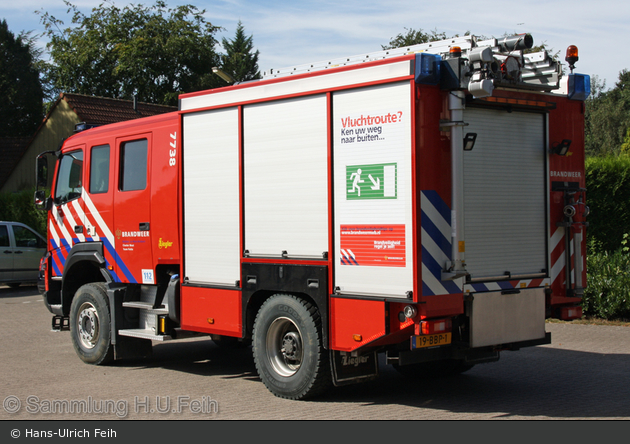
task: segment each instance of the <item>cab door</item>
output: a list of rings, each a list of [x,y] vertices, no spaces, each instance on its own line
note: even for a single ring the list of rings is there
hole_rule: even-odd
[[[84,193],[85,211],[84,222],[86,241],[101,242],[103,246],[103,253],[108,269],[116,281],[120,280],[113,268],[115,264],[115,247],[113,221],[113,200],[115,184],[114,176],[114,150],[109,137],[104,137],[100,140],[95,137],[92,143],[86,151],[86,160],[88,176],[86,183],[86,192]]]
[[[152,248],[150,210],[151,203],[150,174],[149,168],[151,155],[152,137],[151,133],[116,139],[118,153],[117,160],[117,186],[114,197],[114,230],[116,257],[116,273],[123,282],[150,284],[155,284],[154,270],[152,260]]]

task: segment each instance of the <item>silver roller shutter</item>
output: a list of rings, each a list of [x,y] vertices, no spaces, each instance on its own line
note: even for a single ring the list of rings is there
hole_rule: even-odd
[[[478,133],[475,149],[464,153],[464,207],[465,217],[466,267],[473,279],[489,279],[504,275],[507,271],[513,276],[536,275],[546,268],[546,200],[545,175],[546,167],[544,115],[539,113],[513,112],[473,108],[465,110],[464,119],[469,125],[464,131]]]

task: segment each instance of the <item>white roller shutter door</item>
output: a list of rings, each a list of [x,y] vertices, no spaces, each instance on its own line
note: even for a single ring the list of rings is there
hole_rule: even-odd
[[[475,149],[464,153],[464,208],[465,214],[466,268],[473,279],[489,279],[509,274],[513,276],[537,275],[547,268],[546,255],[546,191],[545,180],[546,164],[544,115],[539,113],[513,112],[473,108],[465,110],[464,121],[469,124],[464,131],[478,134]]]
[[[290,257],[321,258],[328,249],[328,133],[327,100],[325,94],[244,106],[244,140],[245,248],[250,256],[282,256],[284,251]]]
[[[184,138],[183,158],[184,162],[183,178],[184,184],[184,235],[185,275],[191,283],[197,283],[234,286],[240,279],[240,224],[238,111],[234,108],[188,114],[183,117]]]

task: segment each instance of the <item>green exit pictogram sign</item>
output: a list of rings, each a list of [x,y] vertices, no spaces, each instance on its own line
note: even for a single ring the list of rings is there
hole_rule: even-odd
[[[346,196],[348,200],[371,199],[397,199],[397,163],[386,163],[384,164],[374,164],[346,166]]]

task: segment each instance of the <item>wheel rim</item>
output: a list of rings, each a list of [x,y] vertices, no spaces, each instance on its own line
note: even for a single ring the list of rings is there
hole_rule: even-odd
[[[299,369],[301,365],[303,357],[303,346],[301,333],[296,324],[291,320],[285,317],[281,317],[273,321],[267,332],[266,341],[267,357],[275,371],[281,376],[288,377],[294,375]]]
[[[99,320],[96,308],[90,302],[85,302],[79,307],[77,322],[78,335],[81,345],[87,349],[91,349],[95,347],[99,336]]]

